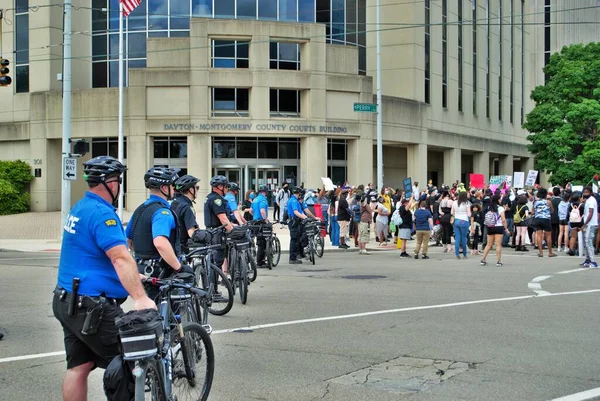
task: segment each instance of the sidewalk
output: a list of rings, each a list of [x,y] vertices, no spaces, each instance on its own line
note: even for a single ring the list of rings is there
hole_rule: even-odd
[[[4,216],[0,216],[0,251],[43,252],[60,252],[61,245],[60,238],[62,228],[60,212],[46,212],[44,213],[27,213]],[[290,240],[288,228],[276,223],[274,227],[274,232],[280,240],[282,251],[288,253]],[[352,248],[345,250],[332,246],[328,236],[325,240],[325,251],[354,252],[359,248],[355,248],[353,240],[348,243]],[[374,240],[373,232],[368,248],[371,251],[395,250],[397,245],[391,243],[386,247],[379,247]],[[134,212],[124,211],[123,219],[126,225]],[[203,211],[197,211],[197,220],[203,227]]]

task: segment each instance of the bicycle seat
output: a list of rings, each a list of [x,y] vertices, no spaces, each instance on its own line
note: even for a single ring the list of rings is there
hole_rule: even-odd
[[[188,273],[178,273],[173,276],[173,277],[175,280],[179,280],[188,283],[193,283],[195,278],[194,274]]]

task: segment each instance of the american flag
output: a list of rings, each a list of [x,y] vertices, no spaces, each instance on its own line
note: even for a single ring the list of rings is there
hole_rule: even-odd
[[[123,16],[126,17],[138,6],[140,5],[141,1],[142,0],[120,0],[122,4],[123,8],[122,7],[123,12]]]

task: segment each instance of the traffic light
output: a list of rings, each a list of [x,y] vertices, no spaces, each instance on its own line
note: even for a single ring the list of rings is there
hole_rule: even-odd
[[[7,86],[11,84],[12,83],[12,79],[11,78],[8,74],[10,73],[10,69],[8,67],[10,64],[9,60],[1,57],[0,62],[0,86]]]
[[[74,154],[77,154],[83,156],[87,153],[89,152],[90,148],[89,142],[85,140],[81,139],[75,141],[74,148]]]

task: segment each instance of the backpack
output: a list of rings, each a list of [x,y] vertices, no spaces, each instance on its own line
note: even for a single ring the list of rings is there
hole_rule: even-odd
[[[488,210],[485,215],[484,221],[484,225],[488,227],[489,228],[495,227],[498,219],[497,214],[491,210]]]
[[[576,206],[578,207],[573,206],[569,216],[569,221],[572,223],[578,223],[582,222],[582,216],[580,212],[580,205]]]
[[[523,204],[519,209],[518,205],[516,208],[516,212],[514,215],[514,223],[521,223],[523,220],[523,216],[521,215],[521,211],[523,210],[525,206]]]
[[[360,205],[356,204],[352,206],[352,213],[354,222],[360,223],[361,217]]]
[[[403,224],[403,220],[400,215],[400,210],[398,209],[396,209],[392,215],[391,218],[391,222],[397,227],[398,227]]]

